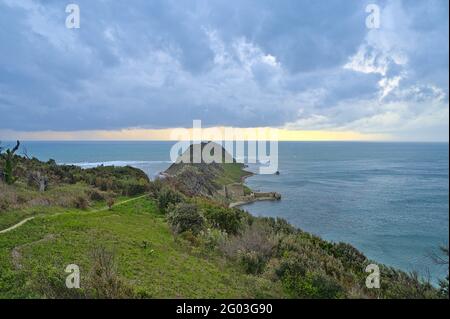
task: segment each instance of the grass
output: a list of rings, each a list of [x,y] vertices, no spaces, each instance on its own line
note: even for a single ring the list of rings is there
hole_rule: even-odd
[[[232,163],[228,163],[226,164],[222,164],[222,166],[224,170],[222,175],[218,176],[215,180],[219,185],[228,185],[234,183],[238,183],[242,182],[242,179],[247,176],[251,174],[252,173],[242,170],[242,164]]]
[[[76,264],[80,266],[82,279],[83,272],[90,268],[89,252],[101,242],[103,246],[115,252],[118,264],[118,272],[134,290],[147,297],[173,298],[235,298],[260,296],[275,297],[281,295],[281,287],[267,280],[243,274],[237,266],[216,256],[205,257],[180,239],[175,238],[152,200],[148,198],[143,198],[115,207],[111,210],[93,212],[73,210],[56,215],[39,216],[15,230],[5,234],[0,234],[0,298],[18,298],[41,297],[33,287],[39,284],[35,278],[51,276],[54,272],[65,277],[64,269],[69,264]],[[20,251],[20,257],[14,256],[13,251]]]
[[[11,186],[0,185],[2,193],[0,199],[7,200],[9,209],[3,210],[0,209],[0,230],[5,229],[15,224],[28,217],[40,215],[53,214],[63,212],[70,210],[73,205],[73,200],[80,194],[86,194],[90,187],[85,184],[81,183],[71,185],[63,184],[50,188],[47,192],[41,193],[35,190],[31,190],[24,184],[19,182]],[[90,208],[95,209],[104,206],[104,201],[91,202]]]
[[[45,172],[49,178],[49,190],[39,193],[34,185],[27,185],[27,169],[18,170],[19,179],[13,186],[0,183],[0,229],[5,229],[31,216],[36,216],[7,233],[0,233],[0,298],[52,298],[77,297],[100,298],[286,298],[439,298],[438,291],[420,279],[397,270],[380,265],[383,276],[381,289],[373,292],[365,288],[365,266],[371,262],[351,245],[331,243],[292,227],[284,220],[254,217],[243,211],[227,208],[221,203],[210,198],[186,196],[183,200],[203,211],[205,218],[202,231],[195,234],[189,220],[183,219],[188,228],[186,232],[175,235],[155,203],[169,187],[187,187],[200,193],[209,191],[216,186],[212,181],[224,185],[240,182],[249,172],[242,171],[242,165],[236,163],[189,169],[179,166],[172,167],[174,173],[181,171],[181,184],[169,179],[166,185],[150,183],[143,172],[130,168],[101,167],[89,170],[21,159],[20,167]],[[65,268],[70,264],[77,264],[81,271],[81,290],[70,290],[65,287]],[[113,200],[116,204],[110,209],[106,208]],[[245,187],[244,192],[248,194],[251,190]]]

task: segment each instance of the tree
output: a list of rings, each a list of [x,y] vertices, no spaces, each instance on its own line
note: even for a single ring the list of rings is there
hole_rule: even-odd
[[[43,192],[47,190],[48,186],[48,177],[42,174],[38,171],[36,172],[30,172],[28,175],[28,185],[33,186],[31,185],[35,185],[38,187],[39,191],[39,192]]]
[[[16,179],[13,174],[13,171],[15,164],[14,160],[16,151],[19,149],[20,143],[21,142],[17,141],[15,147],[11,149],[6,149],[5,153],[4,154],[5,162],[4,169],[3,173],[5,182],[10,185],[14,183]]]
[[[43,173],[39,171],[33,171],[28,173],[28,185],[31,186],[37,186],[37,187],[41,193],[47,190],[48,186],[48,180],[47,176]],[[23,148],[23,154],[27,160],[33,160],[28,156],[26,148]],[[47,162],[48,163],[51,161]]]

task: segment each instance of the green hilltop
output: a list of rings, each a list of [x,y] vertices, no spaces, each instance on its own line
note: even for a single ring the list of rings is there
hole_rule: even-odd
[[[254,174],[245,170],[244,163],[239,163],[221,145],[211,142],[212,152],[219,151],[221,155],[221,162],[206,163],[202,157],[198,163],[194,163],[195,153],[194,145],[192,145],[163,173],[169,183],[173,184],[178,190],[189,196],[203,196],[228,205],[234,206],[259,200],[280,200],[282,196],[274,192],[268,193],[258,193],[253,191],[244,184],[244,179]],[[200,143],[197,148],[203,153],[209,143]],[[181,161],[183,158],[187,160],[187,163]]]

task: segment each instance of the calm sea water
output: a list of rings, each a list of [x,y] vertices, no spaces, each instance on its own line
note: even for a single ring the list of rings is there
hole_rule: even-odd
[[[302,142],[298,143],[280,143],[279,148],[280,175],[257,175],[247,180],[247,184],[255,190],[280,192],[284,198],[279,202],[260,202],[244,206],[246,210],[257,216],[280,216],[304,230],[318,235],[328,240],[348,242],[364,252],[369,258],[408,271],[417,271],[424,276],[430,274],[433,281],[445,275],[448,269],[433,264],[428,255],[440,245],[448,244],[449,228],[449,143],[396,143]],[[151,177],[170,166],[169,151],[173,143],[167,142],[23,142],[28,154],[43,160],[52,158],[61,163],[75,163],[83,167],[92,167],[100,164],[129,165],[141,168]],[[253,170],[258,167],[251,165]]]

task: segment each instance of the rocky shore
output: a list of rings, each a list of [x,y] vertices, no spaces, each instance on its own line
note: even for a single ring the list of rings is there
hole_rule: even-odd
[[[257,192],[251,191],[250,194],[245,194],[242,196],[236,201],[231,202],[229,205],[230,208],[234,207],[238,207],[243,205],[252,203],[258,201],[277,201],[281,200],[281,194],[280,194],[276,192]],[[250,174],[248,174],[242,177],[242,181],[241,183],[242,187],[245,187],[244,183],[247,178],[253,176],[254,174],[250,172],[246,171],[245,172]]]

